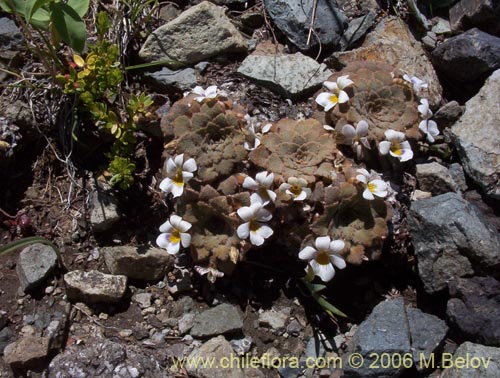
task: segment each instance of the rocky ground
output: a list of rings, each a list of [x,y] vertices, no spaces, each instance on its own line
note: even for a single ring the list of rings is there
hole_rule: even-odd
[[[0,256],[0,377],[282,377],[287,378],[310,377],[497,377],[500,370],[500,102],[500,3],[495,0],[424,1],[318,0],[312,36],[308,43],[312,3],[298,0],[243,1],[239,0],[177,1],[160,5],[130,46],[130,63],[172,59],[183,66],[129,70],[128,86],[145,89],[154,97],[157,120],[142,134],[134,156],[140,162],[134,187],[125,191],[110,187],[102,179],[99,159],[78,150],[69,157],[61,121],[64,98],[55,88],[39,90],[36,83],[44,81],[41,66],[26,49],[26,38],[9,14],[0,14],[0,143],[0,196],[1,246],[35,234],[53,242],[56,247],[37,243]],[[195,87],[215,85],[260,122],[274,124],[287,117],[294,120],[314,119],[338,129],[338,107],[327,114],[314,101],[325,80],[348,74],[356,84],[350,116],[369,114],[372,127],[402,129],[413,144],[414,158],[405,163],[381,161],[373,164],[390,185],[390,208],[380,245],[361,259],[346,257],[349,265],[336,273],[323,294],[348,317],[331,317],[295,279],[305,266],[298,258],[290,259],[289,241],[276,240],[262,249],[248,252],[235,270],[212,283],[192,267],[197,263],[188,253],[170,255],[155,243],[159,227],[177,207],[157,186],[165,175],[163,150],[169,134],[169,115],[177,110],[172,105]],[[417,113],[418,98],[427,98],[440,132],[432,144],[426,135],[411,134],[422,120]],[[230,357],[246,359],[246,366],[212,367],[186,363],[211,356],[218,362]],[[428,88],[417,88],[404,74],[427,82]],[[347,149],[344,154],[360,167],[364,165]],[[396,88],[409,88],[411,100]],[[259,161],[259,156],[252,152],[250,162]],[[157,26],[156,38],[147,38]]]

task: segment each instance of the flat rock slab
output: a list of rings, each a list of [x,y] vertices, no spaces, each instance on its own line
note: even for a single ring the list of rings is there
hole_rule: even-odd
[[[478,29],[474,28],[462,34],[448,39],[433,50],[432,57],[435,67],[449,78],[461,82],[471,82],[481,78],[483,76],[492,72],[500,67],[500,38],[488,34]]]
[[[412,203],[408,220],[411,229],[418,265],[419,276],[423,282],[425,290],[429,293],[434,293],[446,288],[449,282],[454,278],[494,271],[500,266],[500,238],[498,232],[486,222],[479,210],[456,193],[447,193],[428,199],[420,200]]]
[[[360,324],[357,331],[351,340],[349,347],[349,353],[360,353],[364,359],[364,365],[357,369],[352,367],[347,362],[344,364],[344,378],[363,378],[386,377],[396,377],[404,370],[404,366],[390,366],[386,368],[382,367],[378,368],[369,367],[375,360],[375,355],[379,356],[383,353],[398,354],[403,355],[411,352],[410,337],[410,331],[406,315],[403,298],[396,299],[382,302],[377,305],[367,319]]]
[[[29,369],[36,369],[42,367],[49,353],[49,337],[25,336],[15,342],[6,346],[4,350],[4,361],[16,369],[26,370]]]
[[[178,17],[157,29],[149,36],[139,52],[139,56],[146,61],[173,61],[166,66],[177,67],[194,64],[224,53],[243,52],[247,51],[247,44],[244,38],[224,13],[224,9],[207,1],[203,1],[199,4],[190,8],[182,13]]]
[[[467,102],[465,112],[458,122],[452,127],[451,136],[462,162],[465,171],[477,184],[481,186],[487,195],[500,199],[500,109],[498,101],[500,90],[500,68],[488,78],[478,94]],[[500,65],[500,54],[497,59]]]
[[[497,34],[500,30],[500,21],[499,4],[498,0],[460,0],[449,9],[449,16],[451,27],[454,33],[461,31],[466,30],[472,27],[477,27],[491,34]]]
[[[90,221],[93,231],[98,232],[103,232],[112,228],[121,218],[118,201],[111,193],[99,190],[93,192],[91,199],[91,204]]]
[[[448,368],[443,369],[442,378],[497,378],[500,371],[500,348],[490,347],[472,343],[470,342],[465,342],[457,348],[453,356],[446,355],[446,360],[445,365]],[[464,364],[462,365],[455,364],[454,361],[459,361]],[[469,362],[467,366],[465,364],[466,360]]]
[[[434,195],[443,194],[449,192],[455,192],[459,191],[459,185],[454,180],[451,174],[447,168],[436,162],[429,163],[416,165],[416,175],[419,186],[421,190],[430,192]]]
[[[428,84],[428,90],[424,94],[432,106],[438,106],[442,99],[442,89],[436,73],[422,46],[413,36],[409,29],[405,26],[396,17],[387,17],[377,25],[373,31],[368,33],[362,45],[358,48],[350,51],[334,53],[332,57],[327,60],[329,66],[346,66],[352,62],[362,60],[386,63],[413,76],[417,77]]]
[[[102,251],[107,268],[113,275],[124,275],[132,279],[151,281],[162,279],[166,273],[167,269],[173,262],[174,258],[163,249],[152,247],[147,247],[120,246],[116,247],[103,247]]]
[[[240,331],[243,326],[242,318],[237,308],[229,304],[222,304],[204,311],[196,315],[193,326],[190,333],[193,337],[197,337],[201,338],[215,336]]]
[[[196,70],[192,68],[187,68],[180,70],[171,70],[165,67],[162,70],[150,73],[145,73],[144,77],[145,76],[152,84],[160,89],[167,90],[173,87],[180,89],[182,91],[188,91],[197,85],[197,81]]]
[[[337,46],[343,33],[347,26],[347,17],[336,6],[335,2],[327,0],[318,0],[317,5],[314,24],[315,35],[312,36],[309,47],[307,44],[308,35],[313,8],[313,1],[289,0],[264,0],[264,4],[269,15],[275,24],[287,37],[287,38],[301,50],[308,50],[318,45],[318,37],[323,48],[329,48]]]
[[[127,289],[127,277],[123,275],[115,275],[105,274],[94,270],[87,272],[77,270],[69,272],[64,275],[64,280],[66,287],[66,291],[69,301],[76,302],[80,301],[89,304],[102,303],[112,303],[119,302],[123,297]]]
[[[314,60],[300,53],[290,55],[271,55],[252,54],[246,58],[238,69],[238,72],[259,84],[270,89],[286,98],[297,98],[313,92],[321,86],[322,84],[333,73],[323,64],[319,64]]]
[[[58,263],[58,256],[55,250],[50,246],[39,243],[35,243],[25,248],[21,251],[16,269],[20,282],[21,287],[24,292],[29,291],[37,287],[45,281],[56,268]]]
[[[450,283],[449,288],[451,298],[447,304],[447,314],[450,324],[454,325],[458,331],[465,339],[481,343],[487,345],[496,346],[500,345],[500,282],[491,277],[473,277],[469,279],[458,279]]]

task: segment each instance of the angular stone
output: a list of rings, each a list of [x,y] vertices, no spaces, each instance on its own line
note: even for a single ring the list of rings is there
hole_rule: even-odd
[[[349,26],[343,35],[340,42],[341,49],[342,51],[346,50],[352,46],[364,37],[368,31],[373,25],[375,21],[376,14],[371,11],[369,13],[363,16],[356,18],[349,22]]]
[[[442,90],[436,73],[433,67],[421,45],[413,36],[409,29],[405,26],[401,24],[400,20],[395,17],[387,17],[378,24],[374,30],[367,35],[361,47],[350,51],[334,53],[328,60],[327,64],[339,68],[345,66],[354,61],[362,60],[387,63],[392,66],[422,80],[428,84],[428,90],[426,96],[432,106],[438,106],[442,98]]]
[[[6,346],[4,350],[4,361],[9,364],[13,368],[23,370],[41,368],[43,365],[49,353],[49,337],[27,336],[23,336],[22,338],[13,343]]]
[[[229,304],[222,304],[212,308],[208,309],[196,315],[193,327],[190,333],[193,337],[199,337],[199,338],[215,336],[233,332],[240,331],[243,326],[242,318],[238,310],[233,306]]]
[[[188,358],[190,360],[194,361],[211,359],[218,362],[224,361],[224,358],[231,362],[231,357],[234,357],[234,352],[229,342],[223,336],[219,336],[211,339],[198,348],[192,351]],[[187,371],[190,375],[202,378],[244,378],[247,376],[237,363],[229,365],[227,368],[213,367],[207,367],[202,364],[194,364],[186,365]]]
[[[268,310],[263,312],[264,313],[259,314],[259,325],[277,330],[283,330],[288,319],[288,316],[280,312],[272,310]]]
[[[140,57],[148,61],[173,61],[165,65],[172,67],[194,64],[199,62],[224,53],[243,52],[247,49],[247,42],[224,13],[224,9],[207,1],[203,1],[199,4],[188,9],[182,13],[178,17],[157,29],[149,36],[139,52]]]
[[[492,72],[500,67],[500,38],[491,35],[474,28],[462,34],[450,38],[436,47],[432,53],[432,59],[435,67],[450,79],[462,82],[472,82]]]
[[[67,273],[63,276],[66,287],[66,292],[69,300],[75,303],[79,301],[90,304],[101,303],[112,303],[119,302],[123,297],[127,289],[127,277],[123,275],[111,275],[102,273],[94,270],[87,272],[75,270]]]
[[[498,93],[500,93],[500,68],[489,77],[477,95],[466,103],[466,111],[457,123],[452,127],[451,138],[456,147],[465,171],[484,191],[488,195],[500,200],[500,108],[498,104]],[[500,66],[500,54],[498,60]]]
[[[336,3],[328,0],[318,0],[315,17],[314,27],[315,35],[312,36],[310,46],[307,45],[308,34],[310,25],[313,8],[313,1],[304,2],[300,0],[264,0],[264,4],[269,15],[275,24],[287,37],[287,38],[301,50],[308,50],[318,45],[318,37],[324,50],[337,46],[340,40],[340,37],[347,26],[347,17],[336,7]]]
[[[135,247],[133,246],[117,246],[115,247],[103,247],[102,251],[106,265],[111,274],[118,275],[124,275],[132,279],[151,281],[162,279],[165,275],[168,269],[175,259],[163,249],[154,247],[144,246]]]
[[[117,199],[112,195],[103,191],[97,190],[92,193],[91,202],[90,223],[93,230],[97,232],[103,232],[108,230],[114,226],[119,221],[121,217],[119,210]]]
[[[375,356],[379,356],[383,353],[398,354],[402,356],[406,353],[410,353],[410,332],[406,316],[403,298],[399,298],[379,303],[366,320],[361,323],[357,331],[349,343],[349,353],[359,353],[364,357],[364,362],[362,366],[358,368],[354,368],[346,362],[344,365],[344,378],[350,378],[398,377],[404,369],[402,366],[391,365],[387,367],[374,368],[369,366],[375,361]]]
[[[23,36],[20,30],[15,23],[15,22],[8,18],[4,17],[0,17],[0,48],[3,50],[13,50],[18,49],[22,46]]]
[[[171,70],[165,67],[162,70],[150,73],[145,73],[145,77],[149,79],[152,84],[160,89],[165,90],[171,89],[173,87],[180,89],[182,91],[188,91],[194,87],[197,83],[196,70],[192,68],[188,68],[180,70]]]
[[[454,325],[458,329],[458,333],[465,339],[487,345],[500,346],[500,329],[498,325],[500,324],[500,282],[491,277],[473,277],[469,279],[458,279],[449,283],[450,294],[452,298],[447,302],[447,315],[450,323]]]
[[[425,366],[420,363],[423,355],[426,361],[432,356],[434,352],[441,344],[444,340],[448,331],[448,328],[446,322],[433,315],[425,313],[416,308],[407,307],[406,311],[410,330],[411,340],[411,349],[413,356],[414,366],[420,371],[424,370]]]
[[[416,175],[419,186],[421,190],[430,192],[434,195],[442,194],[453,191],[458,191],[458,185],[456,184],[447,168],[436,162],[424,164],[416,164]]]
[[[447,193],[429,199],[417,201],[412,203],[408,220],[412,234],[418,266],[419,275],[427,292],[434,293],[446,288],[448,282],[454,278],[480,273],[494,272],[500,265],[500,238],[498,232],[492,228],[490,224],[485,221],[482,214],[473,206],[456,193]]]
[[[476,27],[486,32],[493,34],[497,34],[500,30],[500,15],[499,10],[500,4],[498,0],[461,0],[451,7],[449,12],[451,28],[454,33]]]
[[[50,246],[39,243],[35,243],[25,248],[21,251],[16,269],[20,281],[21,289],[26,292],[31,290],[37,287],[45,281],[56,268],[58,264],[58,253]]]
[[[152,293],[137,293],[139,294],[135,294],[132,296],[132,300],[138,304],[141,309],[143,309],[151,306],[152,297]]]
[[[446,366],[442,373],[441,378],[497,378],[500,370],[500,348],[490,347],[472,343],[470,342],[465,342],[458,347],[453,356],[447,355]],[[453,363],[453,361],[457,361],[462,362],[469,361],[468,365],[463,364],[463,365]],[[474,360],[474,365],[470,364]]]
[[[303,96],[313,92],[321,86],[323,81],[327,80],[332,73],[324,64],[320,64],[311,58],[298,53],[291,55],[260,55],[260,53],[256,53],[247,57],[238,68],[238,72],[259,84],[270,89],[279,94],[287,98],[295,98]]]
[[[440,127],[443,129],[448,127],[455,123],[463,114],[465,110],[465,106],[460,106],[458,102],[454,101],[450,101],[441,107],[434,115],[434,119]]]
[[[448,168],[448,170],[453,180],[456,184],[458,189],[464,193],[467,189],[467,185],[465,176],[464,171],[462,167],[459,163],[452,163]]]

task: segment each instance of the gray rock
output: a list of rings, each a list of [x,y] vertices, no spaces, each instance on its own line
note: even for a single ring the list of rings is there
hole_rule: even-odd
[[[215,361],[223,361],[228,358],[229,362],[234,354],[232,347],[223,335],[209,340],[196,349],[191,352],[188,358],[192,360],[202,359],[206,360],[208,358],[212,359]],[[201,364],[194,366],[186,366],[187,372],[191,375],[202,378],[245,378],[246,376],[241,368],[239,368],[235,362],[232,365],[222,369],[219,367],[206,367]]]
[[[452,31],[451,29],[450,22],[449,20],[440,17],[436,17],[435,22],[431,30],[437,35],[450,35]]]
[[[11,328],[8,327],[4,327],[0,332],[0,354],[3,354],[5,347],[10,344],[11,340],[14,335],[14,333]]]
[[[349,26],[342,37],[340,42],[340,46],[342,51],[346,50],[353,46],[356,42],[360,41],[366,34],[370,28],[374,25],[375,19],[376,14],[371,11],[369,13],[363,16],[356,18],[349,22]]]
[[[423,282],[425,290],[429,293],[434,293],[446,288],[449,281],[454,278],[484,272],[495,271],[500,265],[500,237],[490,224],[484,221],[482,214],[473,206],[456,193],[449,193],[418,201],[412,203],[408,220],[412,234],[420,277]]]
[[[435,33],[431,32],[427,32],[427,33],[421,40],[422,43],[424,48],[429,51],[431,51],[436,47],[437,43],[437,37]]]
[[[161,7],[159,12],[159,16],[163,21],[168,22],[174,19],[178,16],[179,16],[181,12],[176,4],[172,3],[166,3],[165,5]]]
[[[174,258],[162,249],[154,247],[142,246],[138,247],[130,246],[119,246],[117,247],[103,247],[102,251],[107,268],[112,274],[119,275],[124,275],[132,279],[151,281],[159,280],[164,277],[167,270],[172,263]]]
[[[319,88],[322,84],[332,73],[324,64],[320,64],[310,58],[299,53],[291,55],[264,55],[252,54],[246,58],[238,69],[238,72],[249,78],[259,84],[266,87],[287,98],[296,98],[310,93]]]
[[[437,110],[434,116],[434,119],[441,128],[445,128],[455,123],[463,114],[465,110],[465,106],[460,106],[458,102],[454,101],[450,101]]]
[[[473,277],[469,279],[458,279],[450,283],[449,287],[451,298],[447,304],[447,315],[450,323],[454,325],[460,335],[465,339],[487,345],[500,346],[500,282],[491,277]]]
[[[283,313],[272,310],[268,310],[259,314],[259,325],[270,328],[274,330],[279,330],[283,331],[288,317]]]
[[[151,306],[152,297],[152,293],[137,293],[139,294],[135,294],[132,296],[132,300],[137,303],[139,307],[143,309]]]
[[[325,0],[318,0],[315,17],[314,27],[315,35],[312,36],[310,46],[307,45],[307,41],[313,7],[313,2],[304,2],[300,0],[264,0],[264,4],[267,12],[275,24],[287,37],[292,43],[302,50],[308,50],[318,45],[318,37],[320,41],[323,49],[337,46],[343,33],[347,26],[347,17],[336,6],[336,2]]]
[[[286,332],[291,335],[294,336],[299,336],[299,335],[303,328],[301,324],[296,320],[294,318],[288,325],[286,329]]]
[[[103,232],[112,228],[121,218],[117,199],[109,192],[97,190],[92,193],[91,202],[90,222],[92,229],[96,232]]]
[[[186,313],[193,311],[193,310],[195,306],[194,300],[190,297],[188,296],[184,296],[173,303],[171,308],[170,315],[173,317],[179,317]]]
[[[433,315],[425,313],[416,308],[407,308],[406,311],[410,330],[411,340],[411,352],[412,350],[414,364],[419,371],[425,370],[425,366],[421,364],[423,355],[426,361],[431,358],[435,350],[441,345],[445,338],[448,331],[448,327],[444,321]]]
[[[203,2],[190,8],[171,21],[157,29],[149,36],[139,52],[139,56],[148,61],[173,61],[166,66],[173,67],[194,64],[199,62],[224,53],[241,52],[246,51],[247,45],[243,37],[224,13],[224,9],[204,0]]]
[[[445,355],[442,365],[445,367],[440,378],[497,378],[500,370],[500,348],[489,347],[469,342],[466,342],[459,346],[453,355],[449,354]],[[464,361],[469,361],[469,364],[466,366]],[[463,364],[454,363],[455,361]]]
[[[163,378],[167,377],[164,366],[155,358],[153,354],[136,345],[119,344],[109,340],[87,339],[85,345],[72,345],[68,347],[54,358],[49,365],[48,370],[48,378],[80,378],[103,377],[130,378],[148,377],[149,378]]]
[[[219,5],[227,5],[240,4],[244,4],[249,1],[247,0],[209,0],[212,2]]]
[[[456,184],[447,168],[436,162],[433,162],[425,164],[416,164],[416,175],[419,186],[421,190],[430,192],[434,195],[442,194],[453,191],[458,192],[458,185]]]
[[[4,361],[9,364],[12,368],[21,370],[38,369],[43,366],[47,358],[49,351],[49,337],[27,336],[23,336],[17,341],[6,346],[4,350]]]
[[[178,326],[179,334],[182,335],[186,334],[193,326],[194,325],[195,315],[194,313],[187,313],[182,316],[178,321]]]
[[[346,66],[350,63],[361,60],[366,61],[383,62],[420,79],[429,85],[425,95],[432,107],[438,106],[442,99],[442,89],[435,71],[426,53],[419,42],[414,38],[410,30],[395,17],[384,17],[374,30],[367,34],[364,41],[360,47],[350,51],[340,52],[336,52],[324,62],[330,67],[340,68]]]
[[[21,48],[23,40],[23,36],[20,30],[14,22],[8,18],[4,17],[0,17],[0,48],[3,50],[15,50]]]
[[[460,119],[452,128],[451,137],[456,147],[465,171],[484,191],[488,195],[500,200],[500,127],[500,109],[497,98],[500,91],[500,70],[496,70],[488,79],[477,95],[466,102],[466,111]],[[500,65],[500,54],[498,60]]]
[[[476,27],[489,33],[496,34],[500,31],[500,15],[499,11],[500,3],[496,0],[461,0],[450,8],[449,13],[451,27],[454,33]]]
[[[7,324],[8,320],[7,312],[0,310],[0,330],[2,330],[5,326]]]
[[[21,289],[26,292],[30,291],[39,286],[49,277],[56,268],[58,264],[58,253],[50,246],[39,243],[35,243],[23,249],[19,256],[19,259],[16,267],[16,271],[20,281]]]
[[[208,309],[196,315],[193,327],[190,333],[193,337],[201,338],[215,336],[240,331],[243,326],[242,318],[238,310],[233,306],[229,304],[222,304],[212,308]]]
[[[403,366],[392,365],[386,368],[370,368],[370,364],[374,363],[374,356],[384,353],[405,355],[403,354],[411,352],[410,339],[410,332],[404,306],[404,302],[402,298],[398,298],[389,301],[385,301],[378,304],[366,320],[360,324],[358,330],[350,341],[349,346],[349,351],[359,353],[364,357],[364,364],[360,368],[356,369],[351,366],[347,363],[344,364],[344,378],[359,377],[365,378],[380,377],[396,377],[401,374],[404,369]]]
[[[472,82],[492,72],[500,67],[500,38],[491,35],[474,28],[462,34],[450,38],[436,47],[432,54],[433,61],[436,68],[449,78],[461,82]]]
[[[106,274],[93,270],[87,272],[75,270],[67,273],[63,276],[66,287],[66,292],[69,300],[75,302],[79,301],[90,304],[102,302],[107,303],[112,303],[120,301],[123,297],[127,289],[127,277],[123,275],[112,275]]]
[[[179,70],[171,70],[165,67],[160,71],[150,73],[146,73],[145,76],[155,86],[162,90],[165,90],[174,87],[179,89],[182,91],[187,91],[193,88],[197,83],[196,70],[192,68],[187,68]]]
[[[462,166],[458,163],[452,163],[448,168],[448,170],[453,179],[456,184],[458,189],[463,192],[467,190],[467,185],[465,175]]]

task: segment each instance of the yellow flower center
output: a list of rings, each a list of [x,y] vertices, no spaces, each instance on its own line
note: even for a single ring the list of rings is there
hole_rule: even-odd
[[[403,151],[402,152],[401,144],[397,142],[393,142],[391,145],[391,150],[394,154],[399,156],[402,155]]]
[[[169,241],[173,244],[175,244],[179,243],[181,239],[179,230],[175,229],[174,229],[170,235],[169,237]]]
[[[249,227],[251,232],[255,232],[259,230],[261,227],[261,225],[256,221],[252,221],[254,220],[250,221],[250,223]]]
[[[290,192],[296,197],[297,197],[301,194],[302,190],[302,187],[298,185],[292,185],[289,189]]]
[[[332,94],[329,98],[329,102],[330,101],[336,104],[338,101],[338,96],[336,94]]]
[[[369,190],[369,191],[373,193],[376,189],[376,185],[373,183],[371,182],[367,184],[367,186]]]
[[[329,255],[327,251],[319,251],[319,252],[315,260],[316,260],[317,263],[321,265],[326,265],[330,264],[330,260]]]
[[[183,186],[184,184],[182,172],[182,169],[180,168],[178,168],[174,177],[172,180],[173,181],[175,185],[179,186]]]

